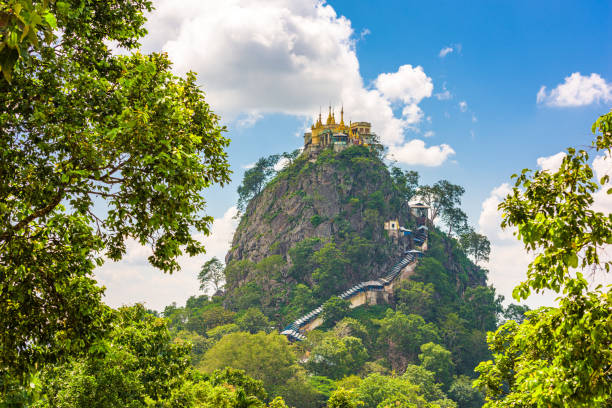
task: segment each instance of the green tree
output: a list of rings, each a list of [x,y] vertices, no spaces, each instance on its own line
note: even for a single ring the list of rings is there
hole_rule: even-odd
[[[498,317],[502,314],[503,310],[502,304],[503,300],[503,296],[496,296],[494,287],[479,286],[467,288],[463,294],[464,302],[461,308],[461,316],[469,321],[473,327],[482,331],[494,330],[497,326]]]
[[[455,378],[448,391],[448,396],[457,403],[458,408],[479,408],[483,406],[484,402],[483,396],[479,391],[479,390],[472,387],[473,380],[468,376],[462,375]]]
[[[27,62],[32,52],[41,50],[43,45],[49,45],[56,37],[52,31],[57,28],[57,22],[48,2],[39,2],[28,0],[13,0],[0,3],[0,46],[0,70],[4,79],[10,83],[14,68],[18,61]]]
[[[317,375],[325,376],[336,380],[359,371],[368,358],[368,354],[360,338],[350,336],[339,338],[331,334],[326,336],[312,348],[309,358],[305,366],[311,372]]]
[[[537,254],[527,269],[527,279],[514,289],[513,295],[516,300],[526,299],[533,290],[537,292],[546,289],[564,293],[559,299],[559,307],[543,308],[527,313],[527,317],[520,325],[512,319],[489,336],[488,341],[493,354],[493,360],[481,363],[477,368],[480,375],[476,383],[486,391],[486,407],[526,406],[547,407],[593,407],[609,405],[612,401],[612,384],[609,373],[612,361],[612,292],[601,287],[590,288],[582,273],[591,267],[609,271],[612,261],[600,259],[603,245],[612,243],[612,216],[593,210],[594,193],[603,188],[612,195],[612,189],[606,186],[610,175],[601,175],[600,180],[595,180],[587,151],[569,148],[557,172],[523,170],[517,178],[514,190],[500,205],[503,215],[503,226],[515,226],[525,247]],[[598,132],[592,146],[598,151],[604,151],[603,160],[609,160],[612,147],[612,112],[597,119],[592,132]]]
[[[299,281],[304,281],[304,277],[310,275],[316,267],[316,266],[313,254],[321,247],[321,239],[317,237],[307,238],[297,243],[289,250],[289,254],[292,264],[289,271],[290,275]]]
[[[269,403],[268,407],[271,408],[289,408],[286,404],[282,397],[276,397]]]
[[[266,389],[270,391],[272,395],[278,395],[277,393],[288,380],[297,374],[297,360],[286,338],[276,333],[267,334],[263,332],[253,334],[242,332],[237,332],[226,335],[210,349],[206,353],[198,369],[208,372],[228,367],[244,370],[252,378],[262,381]]]
[[[267,399],[268,395],[261,381],[252,379],[251,377],[247,376],[244,370],[239,370],[231,368],[226,368],[222,370],[215,370],[210,377],[211,384],[216,385],[229,385],[240,388],[247,396],[254,396],[262,401]]]
[[[274,167],[279,161],[281,155],[273,155],[260,158],[253,166],[253,167],[245,171],[242,182],[237,191],[239,196],[237,207],[240,212],[243,212],[251,199],[259,194],[270,179],[276,172]]]
[[[513,320],[520,324],[525,320],[526,313],[530,311],[530,308],[526,305],[509,304],[503,311],[503,317],[507,320]]]
[[[469,228],[459,235],[459,241],[463,250],[469,255],[471,255],[477,265],[481,261],[488,262],[490,253],[490,242],[486,236],[475,232],[472,228]]]
[[[378,335],[381,345],[385,351],[392,368],[401,373],[410,362],[416,362],[417,356],[421,345],[425,343],[439,341],[439,335],[436,326],[431,323],[426,323],[421,316],[413,314],[406,315],[400,312],[389,309],[386,313],[384,318],[376,321],[380,327]]]
[[[450,385],[453,376],[454,368],[454,364],[451,358],[451,352],[439,345],[431,342],[423,344],[420,348],[421,352],[418,356],[422,366],[427,370],[433,372],[436,381],[442,384],[444,389],[447,390]]]
[[[333,296],[325,302],[322,306],[321,316],[325,323],[332,324],[337,322],[343,318],[349,311],[350,301],[340,298],[336,296]]]
[[[301,149],[296,149],[290,152],[282,152],[281,157],[287,161],[287,165],[289,165],[293,163],[300,155],[302,151]]]
[[[432,225],[439,215],[447,213],[457,207],[461,202],[461,197],[465,191],[463,187],[451,183],[446,180],[441,180],[430,186],[426,185],[420,186],[417,192],[418,197],[426,204],[430,207],[429,214]]]
[[[191,361],[191,366],[196,366],[202,358],[205,352],[209,348],[209,344],[206,338],[202,336],[195,332],[184,330],[180,330],[182,331],[177,332],[174,339],[175,342],[183,342],[189,345],[191,349],[190,353]]]
[[[400,377],[384,376],[377,374],[371,374],[361,381],[355,391],[355,395],[358,400],[363,401],[363,408],[374,408],[385,407],[385,405],[379,405],[385,401],[387,407],[394,407],[395,401],[401,401],[405,405],[397,405],[401,407],[411,407],[409,406],[423,407],[427,407],[427,402],[419,392],[419,387]],[[407,406],[405,403],[413,404]]]
[[[419,183],[419,174],[415,171],[403,171],[399,168],[394,166],[390,169],[390,173],[394,187],[399,194],[402,201],[402,207],[406,205],[416,194]]]
[[[355,408],[358,406],[358,402],[356,402],[352,392],[343,388],[340,388],[332,393],[327,403],[327,408]]]
[[[346,280],[344,272],[348,262],[343,253],[337,247],[334,243],[331,242],[326,244],[320,249],[314,253],[313,257],[317,265],[317,267],[311,275],[316,284],[315,289],[320,298],[328,298],[346,286]]]
[[[200,271],[198,275],[198,279],[200,283],[200,290],[205,290],[212,284],[215,293],[222,287],[222,283],[224,280],[225,276],[223,263],[216,257],[212,257],[209,261],[205,262]]]
[[[228,324],[233,322],[235,317],[235,313],[217,304],[214,304],[208,307],[191,311],[189,314],[187,322],[185,322],[184,327],[188,330],[194,331],[202,335],[207,331],[219,326]]]
[[[365,345],[369,342],[369,334],[366,328],[362,323],[357,320],[353,318],[345,317],[338,322],[334,327],[334,332],[336,336],[341,337],[345,337],[350,336],[360,338]]]
[[[184,383],[182,387],[174,392],[170,401],[163,407],[218,408],[265,408],[264,402],[267,398],[267,393],[263,387],[262,383],[249,377],[241,370],[227,368],[223,370],[216,370],[209,376],[191,374],[191,380]],[[279,399],[275,398],[268,407],[286,408]]]
[[[268,319],[259,309],[255,308],[249,308],[243,315],[236,319],[236,323],[240,330],[254,334],[261,331],[269,332],[271,328],[271,324]]]
[[[189,345],[173,342],[165,321],[148,314],[142,305],[119,309],[116,313],[116,319],[108,338],[92,354],[46,370],[43,374],[42,400],[36,406],[65,408],[80,407],[145,407],[147,401],[161,403],[169,399],[174,391],[182,386],[188,364]]]
[[[432,319],[435,311],[433,307],[435,302],[434,293],[435,293],[433,285],[430,283],[417,282],[412,280],[405,280],[397,284],[394,290],[394,297],[398,310],[406,314],[417,314],[428,320]]]
[[[467,222],[467,216],[464,211],[457,207],[452,207],[442,211],[441,218],[444,223],[448,226],[448,230],[447,235],[452,236],[453,232],[457,236],[461,236],[466,231],[470,229]]]
[[[170,273],[179,269],[177,258],[183,254],[195,255],[205,251],[201,243],[194,238],[194,230],[208,235],[212,218],[203,214],[205,202],[202,191],[215,183],[228,183],[230,171],[224,150],[229,143],[191,73],[183,79],[172,74],[171,63],[165,54],[114,56],[106,44],[112,42],[128,50],[134,50],[144,32],[144,13],[152,9],[149,0],[122,0],[118,2],[84,2],[73,0],[44,3],[23,1],[2,2],[0,14],[11,21],[0,29],[1,42],[10,41],[19,30],[33,30],[16,46],[23,57],[15,62],[11,83],[0,81],[0,228],[0,375],[25,375],[37,366],[88,348],[100,335],[104,312],[100,302],[101,290],[91,278],[94,267],[102,262],[102,254],[115,261],[125,255],[127,237],[152,247],[151,265]],[[63,34],[50,42],[41,40],[53,27]],[[21,48],[38,42],[38,47],[26,57]],[[2,58],[16,50],[13,43],[3,47]],[[14,21],[19,15],[25,18],[25,25]]]
[[[412,365],[413,364],[407,366],[402,378],[420,387],[419,391],[427,401],[434,401],[446,398],[446,396],[440,387],[442,385],[436,381],[435,374],[422,366]]]

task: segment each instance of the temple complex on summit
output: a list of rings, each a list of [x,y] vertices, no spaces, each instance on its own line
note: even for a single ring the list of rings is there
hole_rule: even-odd
[[[340,150],[351,145],[361,145],[368,146],[376,143],[376,135],[371,132],[371,124],[368,122],[350,122],[348,126],[344,122],[343,113],[343,107],[340,112],[340,122],[336,123],[335,116],[330,105],[328,117],[325,123],[322,122],[321,114],[319,114],[318,120],[311,127],[311,132],[304,133],[304,151],[317,151],[327,147],[333,147],[334,150]]]

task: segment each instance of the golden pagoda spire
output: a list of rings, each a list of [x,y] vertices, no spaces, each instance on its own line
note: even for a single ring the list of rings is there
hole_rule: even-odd
[[[345,125],[343,119],[343,106],[342,104],[341,111],[341,118],[340,125],[344,127]]]
[[[331,105],[329,105],[329,110],[328,117],[326,123],[328,125],[332,124],[332,118]]]

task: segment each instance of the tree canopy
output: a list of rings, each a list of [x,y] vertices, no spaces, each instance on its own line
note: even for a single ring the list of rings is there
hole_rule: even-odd
[[[189,72],[185,78],[174,76],[166,54],[115,56],[106,44],[113,43],[129,51],[134,50],[144,32],[144,13],[151,10],[151,2],[143,0],[123,0],[116,2],[82,2],[78,0],[47,2],[20,0],[1,3],[0,17],[9,21],[0,31],[2,70],[5,79],[0,79],[0,230],[0,364],[0,374],[24,375],[39,364],[88,348],[103,330],[104,307],[100,303],[101,290],[91,278],[94,267],[102,263],[103,257],[117,261],[125,254],[127,238],[152,248],[150,264],[168,273],[178,270],[177,258],[183,254],[195,255],[205,251],[201,243],[193,237],[194,230],[208,235],[212,218],[203,213],[206,201],[201,192],[209,186],[228,182],[230,172],[225,151],[229,142],[195,81],[195,75]]]
[[[452,218],[457,216],[457,214],[448,214],[453,212],[461,202],[461,197],[465,191],[463,187],[453,184],[446,180],[441,180],[430,186],[426,185],[420,186],[417,191],[418,198],[430,207],[429,217],[432,224],[439,215],[445,215],[446,218]]]
[[[225,279],[224,268],[225,270],[223,263],[216,257],[211,258],[211,259],[204,263],[198,275],[198,279],[200,283],[200,290],[206,290],[211,284],[215,294],[222,286],[222,284]]]
[[[518,300],[527,298],[531,292],[549,289],[561,294],[558,307],[543,308],[526,313],[526,318],[521,324],[511,319],[488,338],[494,359],[481,363],[477,368],[481,375],[476,383],[486,391],[487,407],[529,406],[544,407],[595,407],[611,405],[612,397],[612,383],[609,376],[612,363],[612,292],[601,287],[591,288],[583,274],[590,269],[609,270],[612,261],[600,258],[605,244],[612,244],[612,215],[595,211],[592,207],[595,193],[602,189],[612,195],[607,174],[595,181],[587,150],[569,149],[557,171],[523,171],[517,176],[514,190],[500,205],[504,217],[503,225],[517,227],[517,237],[522,240],[526,248],[538,254],[528,267],[527,279],[514,289],[514,297]],[[603,160],[609,160],[612,147],[612,112],[599,118],[593,126],[593,132],[599,132],[593,144],[595,150],[604,153]]]

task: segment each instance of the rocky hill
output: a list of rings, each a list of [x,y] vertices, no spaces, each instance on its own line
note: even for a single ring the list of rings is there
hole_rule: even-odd
[[[415,228],[415,221],[388,169],[375,152],[361,146],[354,146],[337,153],[328,148],[315,156],[303,154],[282,170],[250,201],[243,214],[233,239],[232,246],[226,257],[226,306],[237,311],[252,307],[259,308],[272,319],[285,323],[359,282],[380,277],[401,259],[404,251],[412,247],[411,236],[391,236],[384,228],[384,223],[395,219],[402,227]],[[471,263],[461,251],[451,250],[450,241],[444,241],[447,248],[435,254],[447,271],[455,296],[461,296],[466,288],[485,284],[486,277],[483,271]]]
[[[226,257],[227,291],[231,293],[251,282],[259,282],[255,286],[284,288],[286,293],[292,291],[289,286],[301,283],[315,290],[314,297],[330,295],[333,291],[368,278],[377,277],[399,260],[403,252],[410,244],[408,239],[393,239],[384,229],[384,222],[391,220],[399,220],[400,225],[412,225],[407,204],[403,203],[383,162],[365,147],[355,146],[340,152],[325,150],[317,156],[302,155],[276,175],[261,192],[249,202],[233,238],[232,246]],[[336,274],[334,283],[323,282],[323,275]]]

